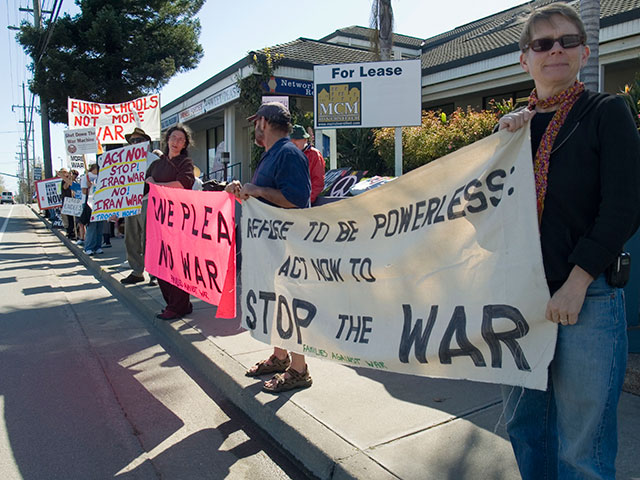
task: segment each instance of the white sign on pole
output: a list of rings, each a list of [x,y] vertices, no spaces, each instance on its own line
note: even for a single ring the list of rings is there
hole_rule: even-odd
[[[62,200],[61,185],[62,179],[57,177],[34,182],[35,183],[36,191],[39,208],[43,210],[61,207],[62,205]]]
[[[72,216],[77,217],[81,216],[83,209],[84,200],[81,198],[65,197],[63,203],[61,213]]]
[[[121,218],[138,215],[141,210],[147,164],[149,158],[151,164],[157,157],[148,151],[149,142],[144,142],[105,152],[99,159],[99,172],[94,195],[91,222],[107,220],[113,216]]]
[[[69,163],[70,168],[78,171],[79,175],[84,175],[86,168],[86,163],[85,159],[83,155],[72,155],[68,157]]]
[[[243,202],[241,231],[243,260],[242,283],[243,326],[258,340],[303,354],[360,367],[428,376],[466,379],[546,390],[547,368],[554,354],[557,326],[544,318],[549,295],[542,264],[528,128],[514,134],[502,131],[361,195],[311,209],[284,209],[271,206],[252,198]]]
[[[154,94],[118,104],[104,104],[76,99],[68,98],[68,121],[69,129],[78,129],[95,126],[97,138],[102,145],[113,144],[126,144],[125,134],[130,133],[137,127],[141,128],[154,140],[160,140],[160,94]]]
[[[66,151],[69,156],[74,156],[88,154],[93,154],[97,153],[98,149],[96,134],[96,128],[94,127],[71,130],[64,130],[65,143]]]
[[[421,63],[419,59],[411,60],[324,65],[314,65],[314,94],[315,128],[363,128],[417,126],[421,124]]]

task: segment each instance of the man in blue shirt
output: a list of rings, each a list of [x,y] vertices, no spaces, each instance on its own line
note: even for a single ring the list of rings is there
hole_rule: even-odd
[[[254,115],[246,119],[254,124],[255,132],[255,143],[265,149],[251,182],[243,185],[236,180],[226,187],[226,191],[234,194],[238,199],[245,200],[253,196],[271,205],[286,208],[305,208],[310,206],[310,198],[311,186],[308,162],[305,156],[289,139],[289,132],[291,128],[291,116],[287,108],[278,102],[264,103]],[[288,351],[274,346],[274,353],[267,359],[257,363],[246,372],[246,376],[257,376],[276,372],[274,377],[263,384],[263,389],[270,392],[278,392],[311,386],[312,382],[304,356],[293,352],[289,355]]]

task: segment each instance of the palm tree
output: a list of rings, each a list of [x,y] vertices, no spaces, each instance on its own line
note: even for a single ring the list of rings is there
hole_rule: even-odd
[[[599,33],[600,11],[600,0],[580,0],[580,14],[586,28],[587,36],[587,45],[589,46],[591,53],[586,65],[582,69],[580,75],[581,80],[585,83],[586,88],[593,91],[599,91],[600,87],[599,62]]]
[[[373,0],[372,5],[370,27],[374,29],[372,41],[374,52],[378,53],[380,60],[391,60],[393,25],[393,13],[391,4],[391,0]]]

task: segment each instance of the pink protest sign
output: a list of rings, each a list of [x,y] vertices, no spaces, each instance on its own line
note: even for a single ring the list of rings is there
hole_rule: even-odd
[[[213,305],[218,305],[216,316],[223,318],[234,318],[236,313],[235,288],[235,201],[233,195],[222,192],[207,192],[163,187],[151,184],[147,209],[145,267],[148,272]]]

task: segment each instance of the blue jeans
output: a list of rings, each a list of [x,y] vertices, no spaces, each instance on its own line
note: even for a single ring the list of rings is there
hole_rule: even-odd
[[[503,387],[504,416],[508,432],[523,480],[580,479],[614,479],[617,448],[617,408],[625,373],[627,357],[627,338],[623,291],[609,286],[602,275],[589,286],[577,324],[572,326],[559,326],[555,355],[550,366],[549,386],[546,392],[517,387]]]
[[[86,229],[84,248],[85,252],[90,250],[94,252],[101,247],[102,241],[102,234],[104,223],[104,221],[97,222],[90,222]]]

